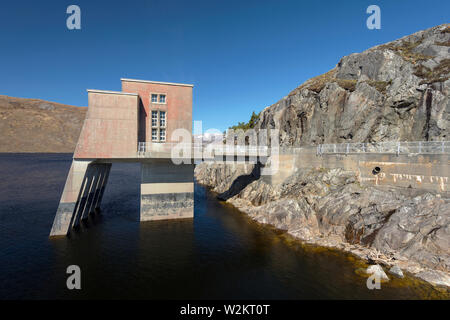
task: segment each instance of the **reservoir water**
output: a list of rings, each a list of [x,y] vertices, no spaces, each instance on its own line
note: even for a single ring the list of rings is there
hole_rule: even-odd
[[[92,217],[69,237],[49,239],[48,236],[71,161],[72,154],[0,154],[0,299],[203,299],[393,299],[442,298],[441,293],[430,285],[411,279],[401,280],[395,279],[382,285],[382,290],[367,290],[366,279],[355,272],[360,262],[341,252],[305,246],[276,230],[256,223],[234,208],[217,200],[214,194],[201,185],[195,185],[195,218],[187,220],[139,223],[139,198],[140,166],[133,164],[114,164],[103,201],[101,214]],[[67,290],[66,285],[66,267],[77,264],[81,268],[82,290]]]

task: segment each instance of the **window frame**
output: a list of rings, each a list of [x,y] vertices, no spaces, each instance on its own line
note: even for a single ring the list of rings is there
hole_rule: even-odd
[[[168,112],[166,108],[162,108],[157,106],[150,106],[151,109],[149,110],[150,116],[149,122],[150,128],[150,138],[151,142],[156,143],[163,143],[167,142],[167,114]],[[156,130],[156,134],[154,136],[154,130]],[[155,125],[154,123],[155,120]]]
[[[150,95],[150,104],[156,104],[163,105],[167,105],[167,93],[163,92],[151,92]],[[157,101],[155,102],[154,103],[152,99],[153,95],[156,95],[157,97]],[[164,102],[160,102],[161,96],[164,96]]]
[[[167,112],[164,110],[159,110],[159,115],[158,113],[159,119],[159,127],[166,128],[167,126]],[[162,118],[161,114],[164,114],[164,117]],[[164,124],[161,123],[164,122]]]
[[[151,140],[152,142],[156,141],[155,142],[159,141],[158,132],[158,128],[152,128],[151,131],[152,129],[151,134]],[[153,132],[155,132],[155,139],[153,133]]]
[[[165,127],[163,128],[159,128],[159,141],[161,142],[165,142],[166,140],[166,129]],[[164,134],[163,135],[160,133],[164,132]],[[164,139],[162,138],[163,136],[164,138]]]
[[[159,119],[159,114],[158,110],[151,110],[151,128],[156,128],[158,127]],[[155,113],[156,117],[154,118],[153,116]],[[154,125],[153,120],[155,120],[155,124]]]

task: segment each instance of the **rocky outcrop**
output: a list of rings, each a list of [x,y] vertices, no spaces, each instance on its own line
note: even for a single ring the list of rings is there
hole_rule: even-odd
[[[359,53],[352,54],[341,59],[335,68],[327,73],[307,81],[278,102],[262,111],[255,128],[280,128],[280,144],[286,146],[311,145],[321,143],[399,141],[448,140],[450,119],[450,24],[444,24]]]
[[[269,224],[283,230],[305,242],[334,247],[349,251],[371,262],[383,264],[389,267],[396,266],[436,284],[450,285],[450,200],[441,198],[439,194],[429,193],[411,189],[385,188],[360,185],[354,173],[338,169],[308,169],[297,172],[280,184],[274,186],[267,184],[260,179],[251,182],[227,201],[260,223]],[[196,178],[198,182],[211,186],[216,192],[233,191],[233,181],[240,176],[249,174],[252,170],[251,165],[222,165],[203,163],[196,167]]]

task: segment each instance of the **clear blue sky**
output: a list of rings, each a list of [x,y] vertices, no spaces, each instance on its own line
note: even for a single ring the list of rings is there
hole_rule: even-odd
[[[87,106],[87,89],[120,90],[120,77],[194,84],[194,120],[203,120],[203,128],[217,128],[222,130],[239,121],[247,121],[252,111],[257,111],[277,101],[307,79],[327,71],[335,66],[341,57],[450,20],[450,1],[391,0],[387,1],[364,0],[320,1],[209,0],[205,1],[186,0],[182,1],[86,1],[82,0],[64,1],[16,1],[1,1],[0,8],[0,94],[21,97],[42,99],[79,106]],[[366,9],[371,3],[381,6],[382,30],[367,30],[366,25]],[[81,30],[70,31],[66,27],[66,7],[75,3],[81,7]]]

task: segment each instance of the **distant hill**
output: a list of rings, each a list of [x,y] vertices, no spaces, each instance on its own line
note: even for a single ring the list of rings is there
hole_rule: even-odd
[[[42,100],[34,99],[17,98],[0,95],[0,152],[66,152],[70,153],[74,151],[85,116],[87,108],[71,106]]]

